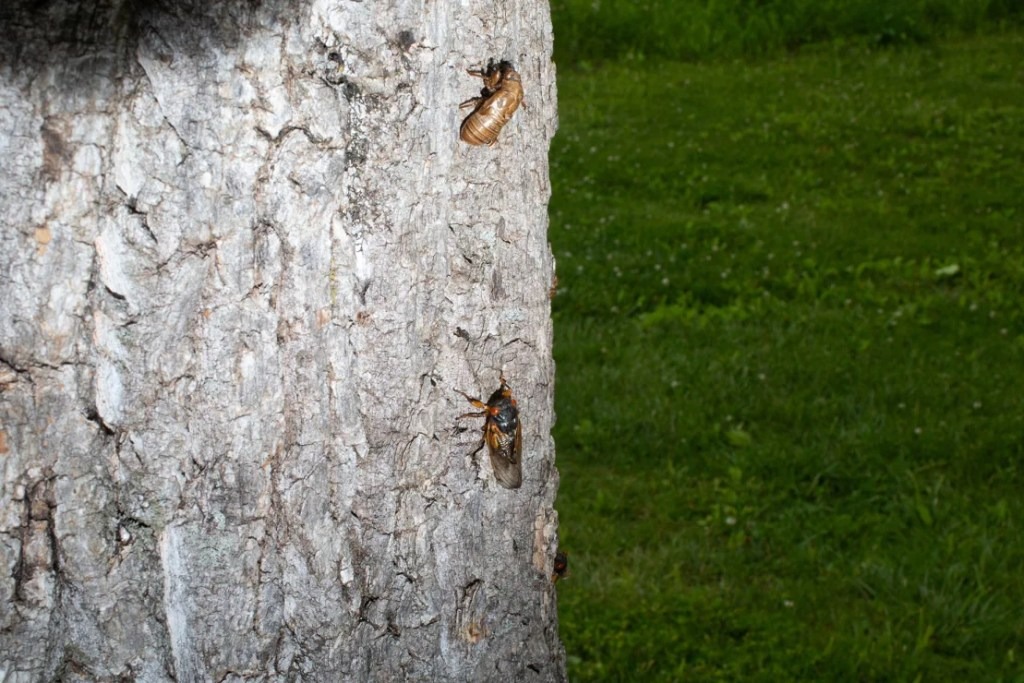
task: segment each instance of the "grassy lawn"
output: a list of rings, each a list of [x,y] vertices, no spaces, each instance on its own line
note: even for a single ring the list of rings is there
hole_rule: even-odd
[[[572,681],[1024,681],[1024,30],[1003,30],[992,35],[877,50],[850,41],[803,49],[793,57],[689,64],[630,60],[559,69],[560,129],[552,151],[551,233],[561,286],[555,300],[561,546],[570,553],[571,578],[559,584],[561,629]]]

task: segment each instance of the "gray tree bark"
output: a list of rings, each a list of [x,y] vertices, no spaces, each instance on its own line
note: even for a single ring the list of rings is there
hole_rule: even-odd
[[[556,544],[552,336],[548,294],[554,265],[546,239],[547,150],[557,124],[551,26],[545,0],[450,3],[439,0],[274,0],[254,1],[8,0],[0,11],[0,240],[0,681],[225,681],[262,680],[559,681],[565,676],[551,573]],[[483,422],[455,419],[471,408],[455,389],[487,398],[503,372],[519,401],[523,424],[524,486],[510,491],[495,483],[485,451],[473,456]],[[480,81],[464,71],[494,58],[512,60],[522,77],[527,99],[492,149],[459,143],[460,102],[479,94]]]

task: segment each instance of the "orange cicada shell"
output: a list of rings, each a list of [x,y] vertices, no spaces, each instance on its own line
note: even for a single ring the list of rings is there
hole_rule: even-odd
[[[492,59],[486,69],[466,71],[471,75],[479,77],[483,80],[484,86],[479,97],[473,98],[463,103],[459,108],[474,107],[472,112],[465,118],[460,129],[460,139],[472,145],[492,145],[496,143],[501,130],[523,102],[524,93],[520,76],[508,60],[495,63]]]

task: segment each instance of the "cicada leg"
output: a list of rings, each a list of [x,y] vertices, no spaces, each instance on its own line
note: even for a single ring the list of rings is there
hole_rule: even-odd
[[[460,419],[466,417],[484,417],[491,413],[488,405],[481,400],[474,398],[462,391],[458,390],[455,391],[463,396],[475,407],[481,409],[482,412],[478,413],[469,413],[459,416]]]

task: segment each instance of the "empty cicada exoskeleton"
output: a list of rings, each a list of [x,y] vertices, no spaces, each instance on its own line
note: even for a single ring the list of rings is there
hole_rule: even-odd
[[[473,105],[473,110],[461,124],[460,135],[462,140],[472,145],[493,145],[497,141],[499,133],[523,101],[523,90],[520,75],[507,60],[495,63],[492,59],[485,70],[466,70],[469,74],[480,77],[484,84],[481,96],[468,100],[460,105],[461,109]]]

